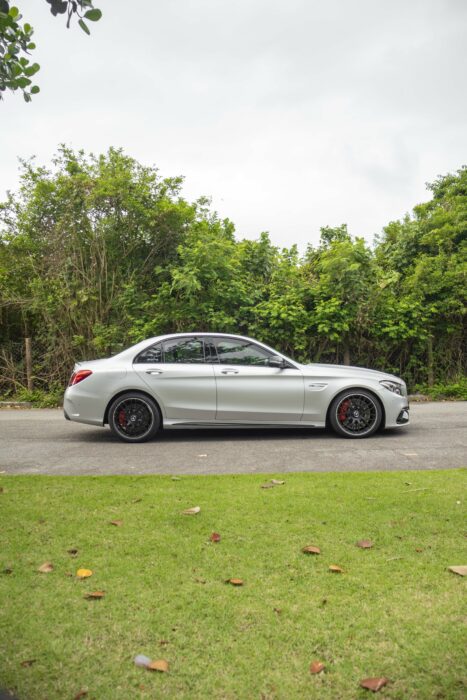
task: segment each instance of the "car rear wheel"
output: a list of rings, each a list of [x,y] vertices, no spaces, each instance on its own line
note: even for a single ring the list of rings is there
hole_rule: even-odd
[[[143,442],[149,440],[158,432],[160,425],[160,418],[158,409],[154,401],[142,393],[136,392],[129,392],[120,396],[114,400],[110,407],[108,415],[109,426],[113,434],[122,440],[128,442]]]
[[[333,429],[338,435],[348,438],[359,438],[368,437],[377,431],[382,421],[382,411],[381,406],[377,398],[369,392],[362,390],[352,390],[342,393],[334,399],[331,405],[329,416],[330,423]]]

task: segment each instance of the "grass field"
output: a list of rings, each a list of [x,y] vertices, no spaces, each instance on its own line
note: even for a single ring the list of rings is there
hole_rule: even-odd
[[[386,676],[391,682],[378,693],[378,698],[443,698],[450,700],[465,698],[466,579],[447,571],[449,565],[467,564],[465,516],[466,473],[457,471],[350,474],[286,474],[284,485],[262,490],[264,475],[201,477],[15,477],[0,476],[0,687],[14,691],[21,700],[71,700],[84,690],[86,699],[132,700],[141,698],[294,700],[304,698],[337,700],[372,696],[358,684],[366,676]],[[150,672],[133,664],[135,654],[169,661],[169,673]],[[325,663],[325,671],[312,676],[308,668],[314,659]],[[319,546],[321,555],[306,555],[300,550],[310,544]],[[84,595],[95,590],[106,591],[102,600],[87,600]],[[193,516],[181,515],[182,509],[200,505],[202,512]],[[80,581],[75,572],[83,566],[94,574]],[[374,547],[361,550],[355,542],[370,538]],[[38,567],[49,560],[54,571],[39,574]],[[234,576],[245,583],[237,588],[224,582]],[[219,543],[209,541],[213,530],[222,536]],[[330,573],[329,565],[339,565],[344,573]]]

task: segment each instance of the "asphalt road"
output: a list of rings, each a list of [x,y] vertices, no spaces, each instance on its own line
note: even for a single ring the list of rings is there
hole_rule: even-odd
[[[59,475],[102,474],[203,474],[305,471],[358,471],[449,468],[467,466],[467,401],[411,404],[411,424],[405,428],[381,433],[369,439],[349,440],[339,438],[323,430],[300,429],[288,430],[185,430],[167,431],[151,442],[140,444],[126,444],[113,437],[108,428],[98,428],[65,421],[61,410],[0,410],[0,472],[15,474],[55,474]]]

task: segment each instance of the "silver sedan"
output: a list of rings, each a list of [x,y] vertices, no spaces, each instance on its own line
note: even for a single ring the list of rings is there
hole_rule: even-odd
[[[64,399],[64,413],[68,420],[99,426],[107,424],[117,437],[128,442],[141,442],[152,438],[161,429],[216,427],[331,427],[338,435],[348,438],[366,438],[381,428],[398,428],[410,422],[406,385],[400,378],[381,372],[363,368],[326,364],[300,364],[262,343],[243,336],[209,333],[191,333],[166,335],[146,340],[110,358],[76,363]]]

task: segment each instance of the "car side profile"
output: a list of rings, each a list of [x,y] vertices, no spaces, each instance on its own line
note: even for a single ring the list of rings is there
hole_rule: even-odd
[[[321,428],[329,426],[340,436],[347,438],[369,437],[381,428],[398,428],[410,422],[406,384],[398,377],[371,369],[327,364],[301,364],[260,342],[244,336],[216,333],[183,333],[165,335],[143,341],[110,358],[76,363],[64,398],[64,415],[69,420],[99,426],[108,425],[117,437],[127,442],[143,442],[155,436],[161,429],[217,427],[288,427]]]

